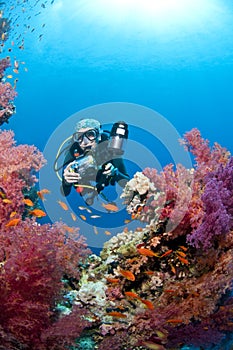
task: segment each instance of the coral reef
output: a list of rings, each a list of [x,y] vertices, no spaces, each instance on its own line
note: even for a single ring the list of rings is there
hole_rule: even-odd
[[[192,346],[207,349],[229,348],[233,330],[233,301],[232,292],[233,270],[233,159],[228,151],[216,143],[211,149],[208,141],[202,138],[199,130],[194,129],[185,134],[181,142],[187,150],[193,153],[195,160],[193,169],[186,169],[180,164],[169,164],[159,174],[156,169],[147,168],[142,172],[137,172],[124,188],[122,198],[132,219],[143,223],[143,227],[130,231],[126,228],[106,242],[99,256],[91,254],[77,228],[72,228],[62,223],[40,225],[37,218],[46,215],[40,208],[35,174],[45,163],[43,156],[34,146],[16,145],[13,131],[0,131],[0,350],[63,350],[68,349],[131,350],[148,349],[165,350],[185,348]],[[14,88],[4,80],[5,69],[9,67],[11,61],[7,58],[0,61],[0,126],[14,113],[13,101],[16,95]]]
[[[13,103],[14,98],[18,95],[17,94],[15,90],[9,82],[5,82],[4,74],[6,69],[11,66],[10,60],[9,56],[5,58],[0,60],[0,124],[1,126],[4,122],[8,123],[9,119],[15,112],[15,107]]]
[[[203,139],[196,128],[184,135],[182,142],[189,151],[194,152],[195,162],[193,169],[186,169],[181,165],[167,165],[160,174],[154,169],[146,169],[141,173],[137,172],[124,189],[122,196],[132,220],[136,219],[147,224],[139,230],[129,231],[125,230],[106,242],[99,257],[89,256],[86,267],[75,291],[73,303],[87,307],[92,315],[94,337],[98,349],[105,350],[110,347],[116,350],[156,349],[158,350],[179,349],[183,346],[192,346],[207,349],[216,349],[217,345],[226,344],[226,339],[230,340],[233,329],[233,300],[231,295],[233,278],[233,210],[232,195],[233,183],[233,159],[228,151],[217,144],[210,148],[208,141]]]
[[[12,131],[0,131],[0,162],[1,166],[0,177],[0,349],[38,349],[43,350],[50,349],[65,349],[74,342],[76,337],[90,324],[85,318],[87,310],[74,305],[69,307],[70,312],[66,315],[59,308],[59,303],[66,305],[65,296],[70,285],[80,278],[81,265],[90,252],[87,248],[83,237],[79,235],[78,229],[72,229],[61,223],[40,225],[35,216],[30,218],[23,215],[27,205],[31,205],[29,199],[25,198],[25,193],[29,194],[35,186],[36,182],[35,172],[39,170],[45,162],[42,154],[34,146],[22,145],[17,146],[14,140],[14,135]]]

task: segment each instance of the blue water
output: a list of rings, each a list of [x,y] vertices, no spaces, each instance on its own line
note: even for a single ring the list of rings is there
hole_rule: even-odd
[[[21,27],[15,29],[13,37],[21,31],[25,41],[25,50],[17,50],[15,44],[12,55],[25,61],[28,73],[21,66],[18,83],[17,114],[11,119],[10,127],[14,129],[18,142],[34,144],[42,150],[51,134],[58,125],[73,113],[90,106],[108,102],[128,102],[143,105],[153,109],[161,114],[171,122],[181,135],[193,127],[198,127],[204,136],[212,142],[216,141],[232,151],[232,140],[231,133],[233,109],[232,96],[233,66],[232,62],[233,46],[233,9],[231,1],[224,0],[218,1],[187,2],[182,12],[182,3],[178,9],[181,13],[163,11],[164,19],[156,17],[149,22],[138,14],[136,5],[129,7],[128,11],[122,13],[114,0],[116,14],[110,11],[108,15],[104,12],[104,1],[96,1],[96,8],[92,10],[92,1],[83,1],[55,0],[53,4],[48,1],[43,9],[40,1],[35,7],[29,8],[37,1],[28,1],[9,12],[14,19],[17,14],[21,16]],[[25,24],[31,26],[24,35]],[[22,8],[27,9],[22,14]],[[27,20],[30,14],[32,19]],[[42,39],[38,40],[41,33]]]

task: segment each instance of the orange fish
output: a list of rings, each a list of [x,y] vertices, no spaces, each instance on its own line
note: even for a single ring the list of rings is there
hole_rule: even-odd
[[[69,209],[66,203],[60,200],[57,201],[58,203],[62,208],[63,209],[67,211]]]
[[[11,211],[10,218],[14,217],[17,213],[18,212],[14,211],[12,213]]]
[[[43,217],[47,215],[43,210],[39,209],[35,209],[31,211],[29,211],[30,214],[38,218]]]
[[[188,260],[182,257],[178,256],[178,259],[184,264],[188,265],[189,264]]]
[[[116,284],[120,282],[120,279],[116,278],[112,278],[106,277],[107,282],[111,283]]]
[[[74,233],[75,232],[75,228],[67,226],[67,225],[62,226],[64,227],[66,231],[70,233]]]
[[[170,265],[171,269],[171,271],[175,274],[176,274],[176,270],[174,266],[172,265]]]
[[[33,206],[34,204],[30,199],[26,198],[22,200],[24,201],[23,202],[28,206]]]
[[[74,213],[72,212],[71,211],[71,216],[73,221],[76,221],[77,219]]]
[[[154,308],[154,306],[152,302],[148,300],[142,299],[140,299],[141,301],[148,309],[153,310]]]
[[[113,212],[117,212],[119,209],[116,204],[112,203],[106,203],[108,204],[102,203],[102,206],[108,211]]]
[[[107,235],[111,235],[111,232],[107,230],[106,229],[104,233]]]
[[[112,312],[108,312],[107,315],[119,318],[125,318],[128,317],[124,314],[120,312],[114,311],[110,311]]]
[[[181,251],[177,251],[177,255],[178,253],[181,257],[185,258],[186,256],[186,254],[185,253]]]
[[[138,253],[145,256],[150,257],[158,257],[158,254],[153,252],[152,250],[145,248],[137,248]]]
[[[154,275],[154,271],[148,270],[144,272],[149,276],[152,275]]]
[[[14,218],[16,219],[12,219],[4,226],[8,227],[12,227],[15,226],[19,223],[20,219],[21,218]]]
[[[40,192],[44,194],[49,194],[51,191],[47,189],[42,189]]]
[[[129,280],[134,281],[135,281],[135,277],[133,273],[131,271],[127,270],[121,270],[119,271],[122,276]]]
[[[173,323],[174,324],[179,323],[183,323],[183,320],[179,319],[169,319],[165,322],[169,323]]]
[[[160,258],[166,257],[167,256],[173,252],[173,250],[169,249],[171,250],[166,251],[165,253],[160,256]]]
[[[37,191],[37,193],[38,197],[42,200],[44,200],[44,194],[47,194],[51,192],[47,189],[43,189],[39,191]]]
[[[80,217],[81,219],[85,221],[86,220],[86,216],[85,216],[81,214]]]
[[[180,248],[185,251],[189,250],[188,249],[187,247],[181,245]]]
[[[140,298],[138,294],[134,292],[129,291],[124,293],[127,297],[133,298],[140,299]]]

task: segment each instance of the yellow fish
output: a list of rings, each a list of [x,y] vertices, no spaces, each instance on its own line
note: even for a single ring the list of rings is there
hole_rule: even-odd
[[[112,312],[108,312],[107,315],[118,318],[125,318],[128,317],[124,314],[120,312],[116,311],[110,311]]]
[[[11,204],[12,202],[13,201],[7,198],[3,199],[2,201],[7,204]]]

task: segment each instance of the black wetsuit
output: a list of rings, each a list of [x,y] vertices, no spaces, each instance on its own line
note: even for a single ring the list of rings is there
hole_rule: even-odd
[[[123,188],[128,180],[129,182],[129,175],[128,175],[122,158],[118,154],[118,156],[112,152],[108,151],[107,147],[108,135],[102,132],[101,136],[101,140],[98,144],[98,151],[94,156],[99,169],[95,175],[95,178],[88,176],[88,175],[80,180],[79,185],[89,185],[91,180],[96,182],[96,190],[98,193],[104,189],[104,187],[108,186],[109,184],[114,185],[116,181]],[[78,160],[78,156],[85,156],[83,151],[77,142],[74,142],[67,153],[63,165],[63,169],[65,169],[69,163],[73,162],[74,160]],[[109,162],[113,164],[114,167],[118,169],[115,175],[108,177],[103,174],[104,170],[104,164],[110,163]],[[73,184],[67,183],[63,177],[62,180],[62,194],[65,196],[69,195]],[[90,191],[84,187],[84,192],[81,193],[83,195]]]

